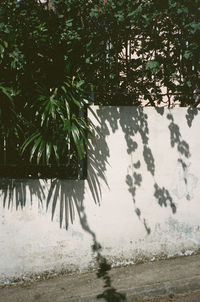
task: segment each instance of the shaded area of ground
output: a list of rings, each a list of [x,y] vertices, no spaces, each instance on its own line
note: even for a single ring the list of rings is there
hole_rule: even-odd
[[[122,301],[138,302],[142,301],[149,302],[200,302],[200,255],[194,255],[192,256],[184,257],[141,264],[118,268],[113,268],[110,272],[110,277],[114,289],[121,293],[117,300],[112,298],[106,301],[114,302],[121,301],[119,297],[126,297]],[[0,301],[3,302],[66,302],[82,302],[105,301],[105,297],[103,298],[99,295],[102,291],[105,285],[102,279],[97,278],[96,272],[66,276],[63,276],[50,280],[17,286],[5,287],[0,289]]]
[[[135,302],[199,302],[200,300],[200,291],[193,291],[195,292],[190,292],[185,294],[175,295],[169,294],[169,296],[165,297],[148,298],[140,299],[135,299]]]

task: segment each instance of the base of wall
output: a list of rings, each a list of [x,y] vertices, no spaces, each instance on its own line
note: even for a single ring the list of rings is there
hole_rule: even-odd
[[[27,285],[35,282],[39,282],[43,280],[47,280],[66,275],[75,275],[89,272],[98,270],[99,266],[95,258],[90,264],[87,269],[81,271],[77,268],[73,270],[69,270],[69,269],[64,267],[60,270],[54,269],[56,270],[43,271],[36,273],[26,273],[26,274],[9,277],[5,277],[1,276],[0,279],[0,288],[7,286],[23,285]],[[108,257],[107,262],[111,268],[122,267],[131,265],[135,265],[143,263],[153,262],[155,261],[171,259],[179,257],[184,257],[182,256],[188,257],[192,255],[200,255],[200,249],[195,250],[187,250],[176,253],[173,255],[168,255],[163,253],[159,255],[152,256],[152,258],[149,258],[145,255],[140,255],[139,257],[131,259],[125,259],[114,257]]]

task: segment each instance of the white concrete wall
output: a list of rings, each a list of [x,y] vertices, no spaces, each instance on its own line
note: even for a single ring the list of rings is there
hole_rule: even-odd
[[[101,253],[113,266],[123,264],[193,253],[200,249],[200,144],[199,136],[200,122],[200,111],[184,108],[164,109],[146,108],[124,107],[95,107],[99,120],[94,122],[98,126],[99,134],[95,145],[90,147],[88,158],[88,181],[72,181],[14,180],[0,180],[0,204],[0,281],[5,282],[14,278],[20,278],[34,274],[44,275],[45,270],[48,274],[58,273],[63,270],[71,272],[87,270],[97,266],[95,255],[91,248],[92,244],[99,242],[102,247]]]

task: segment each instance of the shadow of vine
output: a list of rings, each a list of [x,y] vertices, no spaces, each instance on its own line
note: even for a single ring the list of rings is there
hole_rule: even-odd
[[[28,193],[32,204],[35,195],[41,204],[46,203],[46,209],[51,211],[51,218],[54,219],[56,207],[59,206],[59,215],[60,227],[64,227],[68,229],[70,222],[73,223],[77,211],[83,230],[91,235],[93,240],[92,251],[98,265],[97,277],[104,279],[104,291],[96,297],[108,301],[126,301],[126,294],[118,292],[112,285],[112,281],[109,275],[111,267],[101,252],[101,246],[96,239],[96,235],[91,229],[88,224],[85,208],[83,203],[85,194],[86,184],[95,203],[100,205],[102,196],[101,187],[102,182],[108,187],[109,185],[106,178],[106,171],[110,155],[107,139],[111,133],[114,133],[121,127],[125,139],[127,152],[130,156],[131,162],[127,170],[125,181],[133,201],[134,211],[146,230],[147,234],[151,234],[151,229],[138,203],[137,197],[137,193],[143,184],[143,177],[141,169],[141,157],[138,157],[137,152],[140,142],[142,147],[142,153],[146,170],[151,176],[154,182],[154,196],[159,206],[164,207],[170,206],[172,213],[175,214],[177,210],[176,206],[169,192],[168,188],[159,184],[155,177],[156,168],[153,154],[149,140],[149,126],[148,117],[143,108],[136,107],[132,110],[127,110],[127,107],[109,107],[103,106],[97,110],[99,122],[96,128],[97,130],[96,143],[90,142],[88,148],[88,163],[87,180],[67,180],[69,181],[55,179],[51,180],[47,194],[45,192],[45,188],[47,181],[38,179],[34,180],[27,180],[1,179],[0,184],[0,188],[3,207],[8,209],[15,208],[17,210],[26,206]],[[180,129],[174,118],[171,110],[166,116],[169,123],[170,142],[172,148],[176,148],[179,156],[177,160],[181,166],[184,173],[187,173],[188,161],[191,155],[189,145],[182,137]],[[186,116],[188,126],[191,127],[194,118],[200,110],[188,108]],[[164,117],[164,108],[156,108],[157,113]],[[191,196],[188,195],[188,201]]]
[[[148,117],[142,107],[134,107],[129,112],[128,107],[102,106],[97,111],[99,122],[96,128],[98,135],[95,143],[90,142],[88,150],[89,157],[88,162],[87,181],[88,187],[95,203],[100,205],[101,201],[101,187],[100,180],[108,186],[105,174],[110,154],[107,139],[111,130],[114,134],[121,126],[126,143],[127,149],[127,153],[131,155],[131,163],[128,169],[125,181],[128,187],[128,190],[132,196],[135,212],[138,217],[143,223],[148,235],[151,227],[147,227],[147,220],[142,215],[142,211],[136,202],[137,198],[137,191],[142,185],[143,179],[141,171],[141,160],[133,154],[137,151],[139,142],[136,136],[139,136],[142,144],[144,164],[146,164],[147,172],[151,174],[154,181],[154,195],[159,205],[164,206],[171,205],[172,213],[176,213],[176,208],[168,189],[160,185],[155,179],[155,160],[149,142],[149,132]],[[67,181],[55,179],[50,181],[50,188],[46,197],[44,189],[45,184],[40,180],[1,179],[0,183],[1,195],[4,207],[12,208],[15,205],[16,209],[23,208],[26,204],[27,196],[29,193],[32,203],[32,197],[36,196],[39,202],[42,203],[46,200],[46,208],[49,209],[52,199],[52,220],[54,217],[55,211],[58,200],[58,196],[60,201],[60,226],[64,225],[67,230],[69,222],[73,223],[75,216],[75,210],[80,202],[84,199],[85,181]],[[169,110],[167,117],[169,124],[171,147],[176,148],[179,155],[178,161],[185,174],[188,166],[187,159],[191,156],[188,143],[182,138],[179,126],[175,123],[172,111]],[[194,118],[199,112],[199,108],[188,108],[186,117],[189,128]],[[164,115],[164,108],[155,108],[159,115]],[[67,200],[65,191],[69,193]]]
[[[126,294],[117,292],[117,291],[112,285],[112,281],[109,272],[111,270],[111,266],[106,259],[101,253],[101,247],[96,238],[96,235],[89,226],[83,202],[84,200],[86,186],[88,187],[93,199],[95,203],[100,205],[101,201],[101,188],[100,181],[104,183],[108,188],[108,184],[105,176],[106,166],[108,164],[109,150],[105,140],[102,135],[101,127],[97,125],[97,135],[95,143],[90,142],[88,146],[88,163],[87,180],[65,180],[53,179],[49,181],[45,180],[1,179],[0,184],[1,195],[3,202],[3,207],[10,209],[14,207],[19,211],[19,208],[23,209],[27,204],[28,194],[30,197],[32,202],[36,197],[41,204],[46,203],[46,211],[51,210],[51,219],[53,220],[55,216],[57,206],[59,206],[59,217],[60,227],[65,227],[67,230],[71,221],[72,224],[75,218],[75,213],[77,213],[83,230],[92,236],[93,243],[91,249],[97,264],[97,278],[101,278],[104,282],[104,287],[103,292],[97,295],[97,299],[103,299],[109,302],[126,301]],[[47,195],[45,193],[45,186],[49,187]]]

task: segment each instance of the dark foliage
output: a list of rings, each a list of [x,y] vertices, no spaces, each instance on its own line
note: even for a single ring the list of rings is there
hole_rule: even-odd
[[[81,159],[86,155],[87,135],[91,128],[80,113],[84,105],[84,99],[90,99],[93,95],[95,104],[118,105],[163,105],[170,106],[176,104],[183,106],[189,105],[197,106],[199,99],[199,82],[200,42],[199,38],[200,28],[199,9],[200,0],[157,1],[143,0],[101,0],[87,1],[83,0],[25,1],[1,1],[0,12],[0,123],[1,158],[3,162],[11,158],[10,164],[18,162],[23,166],[23,162],[29,162],[36,165],[40,164],[60,166],[68,161],[76,163],[78,154]],[[5,147],[8,151],[5,158]]]
[[[182,106],[191,105],[196,105],[198,100],[200,54],[199,50],[200,44],[199,36],[200,32],[200,20],[199,15],[200,0],[191,1],[187,0],[170,1],[130,0],[85,1],[81,0],[53,1],[55,9],[60,19],[61,35],[62,44],[68,47],[67,55],[72,63],[74,72],[81,72],[86,82],[93,84],[95,102],[99,104],[123,105],[132,104],[137,105],[146,104],[154,106],[161,104],[170,106],[174,102]]]
[[[60,17],[52,9],[48,10],[45,6],[33,0],[27,1],[8,1],[0,7],[0,131],[0,157],[1,171],[4,176],[24,177],[45,175],[49,178],[53,167],[57,167],[53,173],[55,177],[59,175],[64,177],[67,169],[72,177],[76,175],[77,157],[83,158],[86,154],[87,136],[90,126],[86,121],[83,113],[84,101],[84,94],[83,90],[84,82],[79,75],[72,72],[70,60],[67,54],[69,50],[64,45],[61,38],[62,30],[60,23]],[[15,168],[20,166],[20,171]]]

